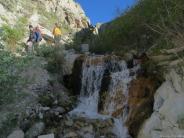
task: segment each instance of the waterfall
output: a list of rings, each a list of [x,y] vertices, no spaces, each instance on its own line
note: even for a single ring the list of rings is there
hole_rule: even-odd
[[[128,136],[128,131],[126,127],[122,125],[124,124],[122,123],[124,123],[122,118],[118,119],[114,119],[114,126],[113,131],[118,137],[119,138],[130,138],[129,134]]]
[[[105,69],[103,60],[103,56],[98,56],[100,57],[87,57],[84,62],[83,64],[82,79],[82,86],[79,99],[79,103],[76,109],[73,110],[73,112],[80,114],[84,114],[88,116],[96,116],[97,114],[98,108],[99,92],[101,87],[101,83]],[[98,61],[98,63],[95,63],[95,61]]]
[[[83,64],[82,77],[82,84],[80,93],[78,106],[70,113],[73,114],[78,115],[82,115],[86,116],[90,118],[113,118],[114,120],[114,129],[112,130],[114,134],[116,134],[118,138],[127,138],[129,137],[128,132],[126,128],[123,124],[125,123],[128,113],[128,89],[130,81],[134,78],[134,76],[130,76],[130,71],[127,67],[126,62],[115,57],[111,57],[111,58],[107,60],[105,56],[87,56]],[[107,69],[109,72],[110,78],[111,78],[109,86],[107,86],[108,91],[105,99],[103,112],[106,114],[99,114],[98,111],[99,96],[100,94],[99,93],[101,89],[102,81],[104,74]],[[112,115],[116,113],[116,111],[121,111],[120,115],[119,113],[115,118]],[[135,66],[135,68],[131,70],[135,71],[139,68]]]
[[[111,81],[108,90],[108,98],[105,107],[104,111],[109,113],[108,114],[112,115],[112,114],[118,107],[117,103],[118,104],[120,105],[123,106],[118,108],[123,108],[125,106],[126,102],[125,102],[128,96],[128,86],[129,82],[133,79],[129,76],[129,69],[127,69],[126,63],[124,61],[120,61],[118,65],[119,65],[119,71],[111,73]]]
[[[128,138],[128,132],[125,126],[122,125],[125,123],[128,113],[128,102],[128,86],[133,77],[130,76],[130,72],[129,69],[128,69],[125,61],[119,61],[118,63],[117,61],[118,67],[119,69],[114,72],[111,72],[110,77],[111,75],[111,81],[108,90],[108,96],[106,103],[105,101],[105,106],[104,110],[107,114],[112,115],[113,115],[114,112],[120,110],[118,109],[122,109],[122,116],[120,115],[116,118],[114,120],[114,127],[113,131],[118,137],[119,138]]]

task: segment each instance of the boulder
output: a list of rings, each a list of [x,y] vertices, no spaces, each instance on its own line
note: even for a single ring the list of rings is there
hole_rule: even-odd
[[[39,138],[54,138],[54,134],[49,134],[47,135],[43,135],[37,137]]]
[[[147,119],[142,127],[139,132],[138,138],[154,138],[163,136],[171,136],[175,137],[182,136],[184,135],[184,110],[183,105],[184,101],[183,86],[184,86],[182,82],[181,76],[176,73],[176,71],[172,70],[171,72],[167,74],[166,79],[166,80],[159,88],[156,92],[154,98],[154,111],[149,119]]]
[[[58,107],[51,109],[50,113],[51,112],[54,113],[56,115],[62,114],[66,112],[66,110],[62,107]]]
[[[16,130],[12,132],[7,138],[24,138],[24,132],[21,130]]]
[[[78,137],[78,134],[74,132],[70,132],[66,134],[65,133],[64,138],[71,138]]]
[[[146,121],[145,125],[144,123],[144,128],[146,129],[141,130],[140,134],[139,135],[140,138],[148,138],[151,134],[152,136],[152,130],[157,130],[158,131],[162,129],[161,115],[160,117],[159,113],[153,113],[151,117],[147,120]]]
[[[174,95],[174,91],[176,90],[173,89],[171,81],[167,81],[163,83],[157,90],[154,96],[155,101],[154,104],[154,110],[157,111],[158,111],[163,104],[165,100]]]
[[[89,133],[85,133],[83,136],[83,138],[94,138],[94,134]]]
[[[184,100],[184,94],[180,95],[181,94],[176,94],[176,95],[169,98],[167,99],[169,100],[166,100],[161,108],[160,108],[159,112],[166,120],[170,120],[168,121],[173,124],[177,124],[177,121],[180,121],[178,120],[182,119],[182,116],[184,119],[184,110],[183,106]],[[175,125],[177,126],[179,125]]]
[[[174,88],[175,88],[176,92],[183,93],[184,93],[184,79],[183,75],[178,73],[173,69],[172,69],[169,74],[168,79],[170,79],[173,84]],[[182,68],[181,71],[184,71]]]
[[[75,60],[80,56],[80,54],[76,54],[75,51],[70,51],[72,50],[68,51],[70,50],[66,51],[65,52],[64,61],[63,65],[64,63],[63,70],[63,75],[71,75],[72,74],[72,70],[74,65]]]
[[[41,134],[45,128],[45,124],[43,122],[39,122],[35,124],[27,131],[25,136],[27,137],[25,138],[32,138],[37,136]]]

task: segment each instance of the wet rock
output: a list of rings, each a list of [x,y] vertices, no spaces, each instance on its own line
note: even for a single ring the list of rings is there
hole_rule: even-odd
[[[131,59],[127,61],[127,67],[129,68],[133,68],[134,66],[134,59]]]
[[[85,56],[81,56],[75,60],[73,69],[72,74],[71,84],[73,91],[75,95],[79,95],[80,94],[82,77],[82,66],[85,59]]]
[[[21,130],[16,130],[12,132],[7,138],[24,138],[24,132]]]
[[[117,117],[121,115],[123,112],[123,108],[121,108],[112,113],[112,115],[113,117]]]
[[[42,122],[41,122],[34,124],[26,133],[26,135],[25,133],[26,138],[32,138],[37,136],[41,134],[43,131],[45,127],[45,124]]]
[[[107,69],[106,69],[103,77],[102,80],[101,88],[99,93],[100,95],[98,106],[98,112],[99,112],[103,111],[104,107],[105,99],[107,95],[108,87],[110,83],[111,79],[109,70]]]
[[[37,137],[39,138],[54,138],[54,134],[49,134],[47,135],[43,135]]]
[[[146,78],[142,76],[143,77],[138,77],[137,79],[132,81],[129,90],[128,106],[129,112],[128,117],[126,123],[127,126],[130,134],[131,136],[136,137],[141,126],[144,121],[145,120],[150,117],[153,111],[154,95],[155,91],[156,93],[157,84],[155,81],[149,78]],[[145,85],[142,85],[143,84]]]
[[[55,114],[56,115],[62,114],[66,112],[67,111],[63,108],[61,107],[58,107],[51,109],[50,112]]]

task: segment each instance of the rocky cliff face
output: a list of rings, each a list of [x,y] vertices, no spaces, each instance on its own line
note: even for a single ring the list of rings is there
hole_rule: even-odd
[[[171,69],[167,75],[166,76],[166,80],[160,87],[156,92],[155,96],[154,97],[154,107],[153,109],[154,111],[151,116],[144,124],[141,129],[138,137],[141,138],[154,138],[167,136],[176,137],[183,136],[184,134],[184,110],[183,106],[184,100],[184,87],[183,74],[180,73],[184,71],[182,71],[177,69]]]
[[[23,18],[26,24],[31,24],[35,25],[40,24],[45,27],[49,29],[51,29],[51,28],[55,22],[57,22],[61,23],[63,28],[67,30],[71,29],[74,30],[79,30],[82,28],[88,27],[89,20],[86,16],[83,10],[79,4],[72,0],[0,0],[0,25],[4,24],[8,24],[15,25],[17,21],[21,20],[22,22]]]

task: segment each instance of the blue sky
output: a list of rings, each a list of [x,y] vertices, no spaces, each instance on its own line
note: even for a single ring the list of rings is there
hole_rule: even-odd
[[[117,16],[118,14],[117,9],[125,10],[126,9],[134,4],[136,0],[75,0],[82,6],[85,11],[87,15],[90,19],[92,24],[96,24],[96,23],[100,22],[102,23],[107,22],[111,20]]]

